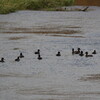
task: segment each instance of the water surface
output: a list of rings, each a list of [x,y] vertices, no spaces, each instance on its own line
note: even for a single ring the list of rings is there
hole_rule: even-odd
[[[99,29],[100,23],[100,7],[94,7],[95,10],[87,12],[58,12],[36,11],[18,11],[18,12],[5,15],[0,15],[0,57],[5,57],[5,63],[0,63],[0,100],[100,100],[100,65],[99,61],[100,57],[100,27]],[[78,49],[76,48],[80,47],[83,52],[88,51],[90,55],[95,48],[98,53],[91,58],[86,58],[85,56],[81,57],[78,55],[72,55],[72,48]],[[41,51],[41,55],[43,58],[43,60],[39,61],[34,53],[39,47]],[[15,62],[14,59],[18,56],[21,51],[24,54],[25,58],[21,58],[20,62]],[[57,57],[55,56],[58,51],[62,52],[61,53],[61,57]]]

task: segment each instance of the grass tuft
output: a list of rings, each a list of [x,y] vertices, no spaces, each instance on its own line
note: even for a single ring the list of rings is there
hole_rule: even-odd
[[[74,0],[0,0],[0,14],[5,14],[17,11],[18,10],[53,10],[58,7],[67,6],[72,5],[74,2]]]

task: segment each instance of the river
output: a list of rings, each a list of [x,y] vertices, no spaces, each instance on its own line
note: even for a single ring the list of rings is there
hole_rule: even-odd
[[[0,15],[0,57],[5,57],[5,63],[0,62],[0,100],[100,100],[100,7],[91,7],[90,11],[85,12],[77,11],[24,11],[20,11],[13,13],[4,15]],[[72,49],[73,47],[76,51],[78,47],[84,52],[88,51],[90,55],[95,49],[98,53],[92,56],[94,57],[84,57],[86,56],[80,57],[78,54],[72,55]],[[40,49],[40,53],[43,59],[41,60],[37,60],[37,55],[33,53],[38,50],[36,49]],[[24,58],[21,58],[19,62],[14,61],[22,51]],[[61,56],[57,58],[56,54],[59,50],[61,52]]]

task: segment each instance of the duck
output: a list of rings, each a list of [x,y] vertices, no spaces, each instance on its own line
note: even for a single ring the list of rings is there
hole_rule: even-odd
[[[59,52],[55,55],[57,56],[61,56],[61,53],[58,51]]]
[[[97,54],[96,50],[95,50],[91,53],[93,54]]]
[[[72,48],[72,54],[74,54],[74,48]]]
[[[40,54],[40,49],[39,49],[34,53],[36,54]]]
[[[80,56],[84,56],[83,51],[80,51],[80,55],[79,53]]]
[[[77,51],[74,51],[74,48],[72,48],[72,54],[79,54],[80,52],[80,48],[77,49]]]
[[[40,54],[38,54],[38,58],[36,59],[41,60],[42,60],[42,58]]]
[[[93,55],[88,55],[88,52],[85,52],[86,55],[84,56],[89,57],[93,57]]]
[[[21,60],[19,58],[21,57],[18,57],[14,60],[18,62]]]
[[[24,58],[24,56],[21,52],[19,58]]]
[[[0,61],[0,62],[4,63],[2,62],[6,62],[3,60],[6,60],[2,57]]]

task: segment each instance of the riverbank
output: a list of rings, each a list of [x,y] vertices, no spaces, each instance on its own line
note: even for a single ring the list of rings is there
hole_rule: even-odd
[[[20,10],[56,10],[57,7],[68,6],[73,4],[74,0],[16,0],[18,1],[12,0],[0,0],[0,14],[6,14]]]

